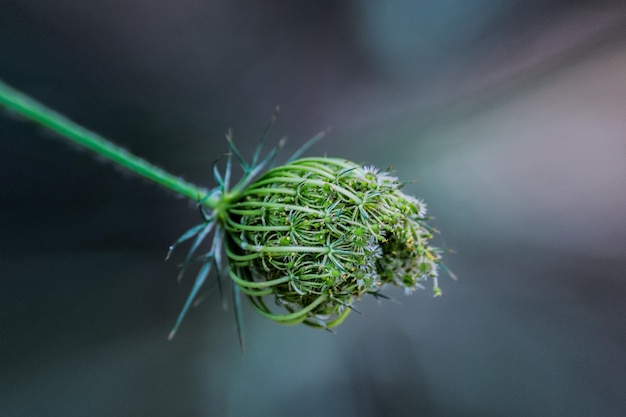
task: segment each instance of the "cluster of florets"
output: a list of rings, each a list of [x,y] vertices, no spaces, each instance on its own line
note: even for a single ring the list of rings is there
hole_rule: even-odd
[[[428,245],[433,232],[426,224],[426,204],[403,193],[398,179],[373,167],[363,167],[346,160],[330,158],[305,158],[270,170],[249,186],[229,207],[224,226],[232,241],[227,250],[232,280],[248,295],[259,312],[265,316],[284,323],[303,323],[328,328],[338,325],[353,308],[354,301],[365,293],[376,295],[385,283],[403,287],[408,294],[421,287],[421,282],[432,278],[435,295],[440,295],[437,278],[440,261],[440,250]],[[278,304],[287,310],[287,314],[276,314],[264,301],[267,296],[273,297]]]

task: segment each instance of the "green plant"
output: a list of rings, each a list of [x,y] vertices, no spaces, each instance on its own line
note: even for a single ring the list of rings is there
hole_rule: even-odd
[[[225,157],[223,174],[218,168],[219,160],[214,163],[213,171],[217,186],[209,190],[189,183],[160,169],[0,82],[0,105],[23,116],[165,188],[197,201],[204,218],[203,222],[184,233],[170,248],[168,255],[182,242],[193,240],[181,270],[181,275],[189,265],[197,265],[198,270],[192,290],[170,334],[172,338],[211,271],[215,267],[221,294],[224,277],[230,277],[239,338],[243,346],[240,293],[247,295],[255,309],[263,316],[283,324],[303,323],[315,327],[329,329],[338,326],[354,308],[355,302],[364,294],[385,298],[380,291],[384,284],[400,285],[408,294],[421,287],[430,278],[435,296],[441,295],[438,280],[442,250],[429,244],[434,231],[426,224],[426,203],[401,192],[403,183],[389,173],[342,159],[325,157],[301,158],[304,151],[325,134],[315,136],[283,165],[273,166],[281,142],[265,156],[261,157],[262,145],[277,116],[273,115],[249,163],[245,161],[228,132],[229,153]],[[237,183],[231,185],[233,158],[240,166],[244,174]],[[208,252],[201,248],[206,239],[212,239]],[[278,307],[270,309],[267,299],[273,300]]]

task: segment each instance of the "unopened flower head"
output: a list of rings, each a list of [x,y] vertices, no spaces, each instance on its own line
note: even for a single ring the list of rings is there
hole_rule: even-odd
[[[230,132],[227,136],[230,147],[223,176],[215,166],[214,173],[219,185],[200,200],[200,206],[210,206],[210,211],[202,210],[205,222],[187,231],[169,250],[188,239],[195,238],[183,266],[199,261],[201,265],[192,290],[171,334],[175,333],[188,309],[193,303],[213,266],[217,268],[219,288],[222,292],[221,278],[228,277],[232,280],[233,297],[239,335],[242,343],[240,293],[247,295],[255,309],[263,316],[284,324],[304,323],[316,327],[330,329],[340,324],[354,308],[354,304],[364,294],[387,298],[379,291],[387,284],[402,287],[408,295],[422,286],[423,281],[431,279],[435,296],[442,294],[437,282],[442,250],[429,245],[433,230],[426,223],[426,206],[424,202],[401,192],[402,183],[387,171],[337,158],[299,158],[306,145],[283,166],[272,167],[276,153],[282,142],[265,157],[260,158],[260,144],[249,164],[234,145]],[[231,161],[234,155],[243,169],[243,178],[231,187]],[[202,241],[213,235],[213,242],[208,252],[199,254]],[[323,136],[319,134],[309,144]]]
[[[270,170],[247,189],[241,200],[233,204],[227,230],[233,239],[235,251],[231,255],[232,263],[245,262],[245,268],[239,269],[243,279],[242,288],[249,291],[256,308],[268,315],[274,315],[263,299],[269,294],[290,313],[307,311],[293,320],[316,326],[331,327],[340,323],[363,293],[377,293],[385,283],[400,286],[411,292],[417,288],[420,282],[436,275],[440,254],[438,249],[428,246],[433,233],[423,223],[425,207],[420,201],[404,194],[397,179],[384,174],[387,180],[381,181],[379,171],[373,167],[362,167],[346,160],[331,158],[305,158]],[[269,283],[260,294],[253,291],[261,283]]]

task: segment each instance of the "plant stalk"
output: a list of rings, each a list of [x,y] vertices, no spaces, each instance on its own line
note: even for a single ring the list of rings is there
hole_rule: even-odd
[[[211,197],[203,198],[209,193],[207,189],[197,186],[169,173],[145,160],[134,155],[125,149],[116,145],[99,135],[81,126],[33,99],[0,81],[0,106],[5,108],[52,131],[67,140],[91,151],[115,164],[123,167],[138,175],[155,183],[164,188],[198,202],[202,201],[203,205],[214,208],[217,200]]]

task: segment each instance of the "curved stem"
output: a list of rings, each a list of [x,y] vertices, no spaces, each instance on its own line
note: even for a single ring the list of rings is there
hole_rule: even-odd
[[[155,183],[164,188],[196,201],[201,201],[209,191],[186,181],[179,177],[175,176],[118,146],[99,135],[83,127],[0,81],[0,107],[4,107],[52,131],[73,143],[85,148],[110,161],[129,170],[134,173]],[[217,201],[216,197],[209,197],[201,203],[213,209]]]

